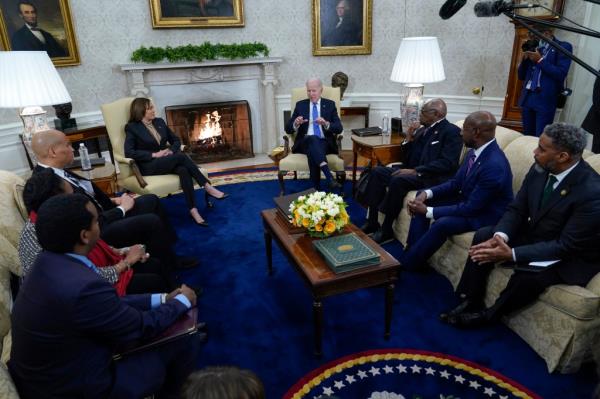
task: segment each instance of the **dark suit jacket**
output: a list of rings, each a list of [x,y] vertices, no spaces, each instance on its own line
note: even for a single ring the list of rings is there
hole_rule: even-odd
[[[538,172],[533,165],[526,176],[514,202],[509,207],[493,231],[507,233],[510,245],[512,241],[517,262],[543,261],[559,259],[563,261],[554,266],[567,284],[585,285],[596,273],[600,272],[600,177],[583,159],[555,189],[544,208],[539,209],[540,200],[548,177],[548,172]]]
[[[67,52],[64,49],[54,38],[50,33],[40,29],[40,33],[44,36],[46,43],[42,43],[30,30],[25,24],[23,27],[18,30],[13,34],[11,42],[12,50],[17,51],[46,51],[50,57],[63,57],[67,56]]]
[[[426,186],[430,186],[439,184],[451,178],[456,172],[463,144],[459,127],[443,119],[434,126],[430,134],[424,135],[425,127],[415,132],[415,137],[413,141],[403,144],[402,153],[404,163],[404,167],[416,170],[419,178],[424,181]]]
[[[74,191],[74,192],[83,194],[87,196],[95,206],[99,215],[99,222],[101,226],[103,225],[123,218],[123,214],[103,191],[91,181],[94,192],[94,196],[78,186],[71,185]],[[72,175],[81,180],[90,180],[66,170],[64,172]],[[33,173],[41,171],[45,169],[44,167],[37,165],[34,168]]]
[[[126,157],[134,159],[138,164],[143,174],[153,174],[152,167],[152,163],[156,159],[152,158],[152,153],[162,150],[168,147],[175,153],[181,151],[181,143],[179,137],[172,132],[163,119],[159,118],[155,118],[152,122],[161,138],[160,145],[154,138],[142,122],[130,122],[125,127],[126,136],[124,144],[124,151]]]
[[[324,32],[322,42],[322,46],[358,46],[362,45],[362,31],[361,26],[353,22],[351,18],[347,17],[342,20],[342,22],[339,27],[337,27],[338,19],[335,19],[331,27]]]
[[[592,105],[585,119],[582,124],[582,128],[594,135],[592,149],[592,151],[596,153],[600,153],[600,76],[595,81],[592,98]]]
[[[320,116],[330,123],[328,131],[322,127],[328,146],[328,153],[336,153],[338,150],[336,139],[336,135],[342,132],[343,128],[336,107],[335,102],[325,98],[321,98]],[[310,99],[305,99],[298,102],[290,119],[286,124],[285,131],[289,134],[294,134],[293,122],[298,116],[302,116],[308,120],[310,115]],[[300,152],[302,139],[307,135],[309,121],[299,126],[292,150],[295,153]]]
[[[556,109],[558,95],[563,88],[564,82],[569,70],[571,60],[551,47],[550,48],[539,65],[528,59],[521,62],[518,68],[518,78],[523,81],[523,86],[518,103],[519,106],[530,108],[536,111],[550,111]],[[525,88],[526,84],[531,78],[536,67],[541,68],[540,86],[537,91],[530,91]],[[572,53],[572,47],[571,43],[559,41],[555,39],[555,42],[567,50]]]
[[[468,156],[465,160],[454,177],[445,183],[431,188],[434,199],[451,201],[452,205],[434,206],[433,215],[435,219],[447,216],[460,216],[468,219],[474,229],[496,223],[505,211],[507,206],[513,200],[512,185],[512,175],[509,163],[503,152],[494,140],[480,154],[468,175],[467,173]]]
[[[13,343],[8,367],[22,398],[45,398],[54,397],[105,398],[114,383],[112,355],[116,346],[156,335],[164,330],[186,311],[186,306],[174,299],[154,309],[150,309],[150,294],[119,297],[114,289],[106,280],[79,261],[66,255],[42,251],[21,288],[11,314]],[[132,377],[127,383],[133,384],[141,383]],[[138,367],[153,367],[141,363]]]

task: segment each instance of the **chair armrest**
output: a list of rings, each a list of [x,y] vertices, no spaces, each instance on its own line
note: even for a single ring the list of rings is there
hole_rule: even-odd
[[[284,150],[283,157],[287,156],[290,152],[290,139],[288,135],[286,134],[285,133],[283,137],[284,143]]]
[[[336,136],[336,140],[338,149],[338,154],[337,154],[341,159],[342,157],[342,146],[343,134],[341,133]]]
[[[148,183],[145,180],[139,169],[139,168],[134,159],[121,156],[122,155],[115,154],[114,157],[118,163],[122,163],[128,166],[130,170],[134,175],[140,186],[142,188],[146,187]]]

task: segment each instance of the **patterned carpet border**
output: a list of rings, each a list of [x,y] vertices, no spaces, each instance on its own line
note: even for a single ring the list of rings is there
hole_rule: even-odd
[[[233,171],[211,172],[210,177],[211,183],[216,186],[221,185],[243,183],[255,181],[277,180],[278,169],[275,167],[268,167],[270,168],[250,169],[244,169]],[[298,179],[309,179],[309,172],[298,172]],[[352,177],[352,170],[346,170],[346,175],[347,181],[351,181]],[[293,172],[289,172],[283,179],[293,179],[294,177]],[[357,179],[360,175],[360,172],[363,168],[357,168]]]
[[[365,379],[373,379],[390,375],[425,377],[438,378],[440,382],[461,384],[461,389],[466,390],[470,397],[495,398],[499,399],[522,398],[541,399],[540,396],[499,373],[464,359],[440,353],[408,349],[382,349],[355,353],[330,362],[312,371],[293,385],[283,397],[284,399],[321,398],[344,398],[355,397],[349,389],[355,382],[361,382]],[[372,392],[370,398],[405,398],[402,394],[384,391],[382,392]],[[439,398],[456,398],[456,396],[439,394]],[[398,389],[403,389],[403,384],[399,383]]]

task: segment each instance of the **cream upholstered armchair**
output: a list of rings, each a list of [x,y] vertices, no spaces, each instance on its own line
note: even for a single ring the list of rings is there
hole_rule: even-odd
[[[284,182],[284,177],[289,171],[294,171],[294,178],[297,178],[297,171],[305,172],[309,172],[308,158],[303,154],[297,154],[291,153],[295,137],[295,134],[289,135],[284,133],[284,150],[283,157],[279,162],[278,178],[280,186],[280,195],[283,195],[285,191]],[[344,135],[340,134],[337,136],[338,154],[327,154],[327,160],[330,170],[336,174],[336,178],[342,185],[345,181],[346,176],[344,166],[344,162],[341,156],[341,151],[342,147],[341,142]],[[340,91],[339,87],[336,88],[324,86],[323,89],[322,97],[335,101],[338,114],[340,113]],[[308,98],[306,88],[293,88],[292,93],[291,104],[293,109],[298,101]]]
[[[22,202],[22,189],[24,182],[22,178],[13,173],[5,171],[0,171],[0,351],[1,355],[0,366],[0,398],[13,399],[19,398],[13,382],[8,372],[6,365],[10,355],[11,346],[10,323],[10,312],[12,305],[12,297],[10,285],[10,274],[21,275],[21,266],[17,250],[21,231],[23,227],[26,215]]]
[[[113,150],[114,158],[118,165],[119,169],[118,182],[121,187],[138,194],[154,194],[160,197],[166,196],[181,190],[179,179],[176,174],[170,174],[151,176],[142,176],[136,163],[133,159],[124,156],[125,126],[129,121],[130,107],[135,97],[125,97],[110,103],[101,105],[101,109]],[[212,204],[205,193],[206,204],[210,207]],[[207,177],[207,172],[201,168],[202,173]]]

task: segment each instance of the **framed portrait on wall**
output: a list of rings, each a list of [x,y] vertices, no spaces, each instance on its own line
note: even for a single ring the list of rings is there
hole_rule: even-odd
[[[243,4],[243,0],[150,0],[150,5],[152,17],[152,28],[209,28],[240,27],[244,27]]]
[[[312,0],[313,24],[313,55],[348,55],[371,54],[372,48],[372,38],[371,34],[372,20],[372,0]]]
[[[0,0],[0,40],[4,49],[12,51],[46,51],[56,66],[65,66],[80,65],[80,60],[72,24],[68,0],[19,1],[15,0]]]

